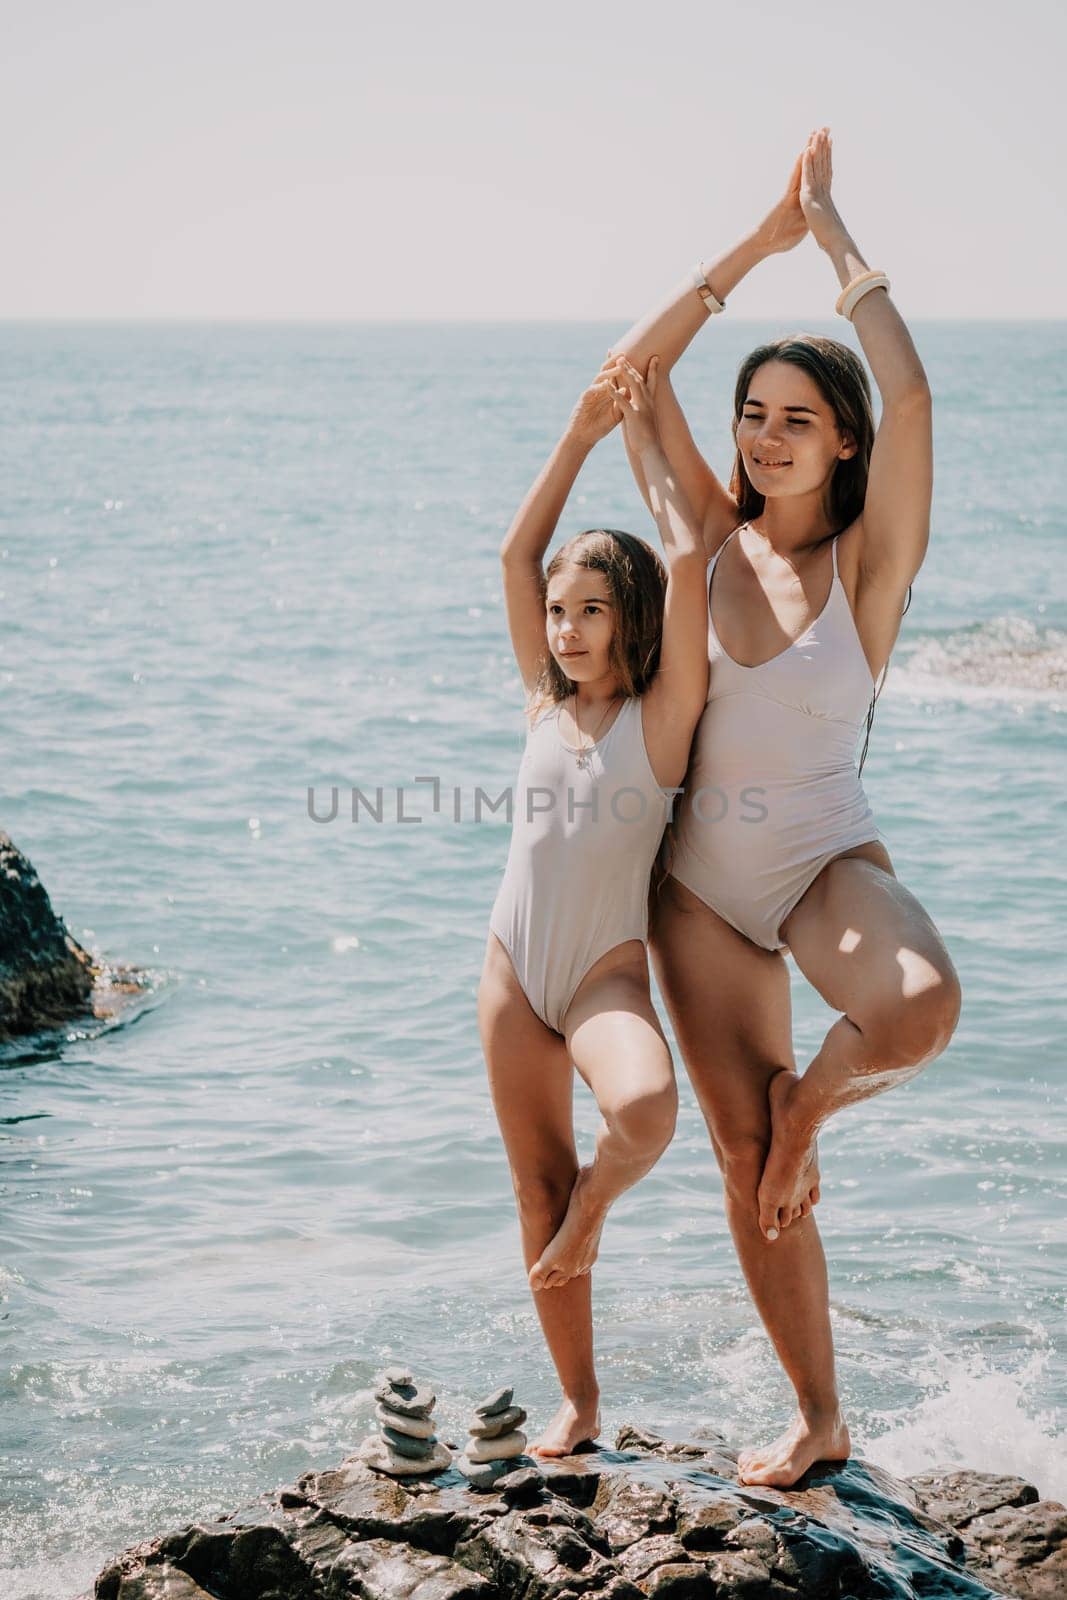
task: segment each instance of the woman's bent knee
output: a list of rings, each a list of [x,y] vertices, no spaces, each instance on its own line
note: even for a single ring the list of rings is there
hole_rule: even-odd
[[[564,1171],[538,1172],[512,1177],[517,1210],[521,1221],[527,1225],[558,1224],[566,1212],[577,1171],[577,1165]]]
[[[950,1042],[959,1020],[961,1005],[961,991],[957,974],[950,963],[920,984],[905,988],[905,992],[877,1006],[872,1016],[860,1025],[870,1048],[871,1057],[880,1065],[891,1068],[926,1064],[941,1054]]]
[[[726,1191],[734,1197],[748,1200],[755,1197],[764,1168],[771,1141],[769,1127],[766,1135],[736,1135],[717,1139],[715,1148]]]

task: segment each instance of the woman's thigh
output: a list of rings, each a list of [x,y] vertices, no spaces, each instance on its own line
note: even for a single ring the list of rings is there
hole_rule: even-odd
[[[568,1192],[578,1166],[573,1124],[573,1065],[564,1039],[537,1017],[519,983],[509,954],[493,933],[489,934],[478,996],[478,1020],[492,1098],[515,1183],[554,1182]]]
[[[872,1036],[884,1035],[887,1049],[898,1048],[904,1057],[914,1054],[912,1046],[953,1028],[958,1011],[959,987],[956,972],[938,930],[919,900],[884,865],[866,852],[841,855],[825,867],[783,924],[782,933],[801,972],[827,1003]]]
[[[789,976],[783,956],[753,944],[674,878],[668,878],[653,906],[651,950],[656,977],[668,1007],[678,1043],[721,1166],[724,1155],[765,1150],[770,1141],[770,1115],[766,1089],[771,1075],[783,1068],[794,1070]]]

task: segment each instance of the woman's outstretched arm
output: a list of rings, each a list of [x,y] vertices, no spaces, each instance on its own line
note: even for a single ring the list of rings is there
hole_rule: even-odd
[[[517,511],[500,548],[506,609],[512,644],[524,686],[530,693],[536,684],[547,649],[544,594],[543,559],[571,490],[589,452],[619,421],[610,380],[600,374],[576,404],[563,433]]]
[[[663,447],[705,535],[709,555],[734,524],[736,504],[696,446],[670,381],[670,370],[710,315],[691,274],[653,311],[632,326],[610,353],[608,365],[615,354],[623,354],[640,370],[645,370],[652,355],[658,355],[660,377],[657,394],[657,420]],[[803,156],[798,156],[783,195],[756,227],[729,250],[706,265],[705,281],[721,303],[753,268],[769,255],[794,248],[808,231],[799,200]],[[640,464],[628,449],[635,479],[648,505],[650,502]]]
[[[881,397],[882,411],[871,456],[859,543],[861,576],[865,586],[885,593],[887,614],[899,624],[899,609],[906,591],[922,564],[928,543],[933,471],[931,392],[925,372],[906,325],[883,286],[865,293],[851,316]],[[814,239],[830,257],[843,288],[868,268],[831,198],[831,142],[826,128],[813,132],[803,156],[801,204]]]

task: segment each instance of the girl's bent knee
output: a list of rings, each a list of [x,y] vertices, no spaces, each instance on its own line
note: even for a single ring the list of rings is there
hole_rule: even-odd
[[[676,1127],[678,1100],[677,1088],[672,1079],[669,1085],[659,1089],[638,1093],[618,1105],[605,1119],[612,1131],[632,1149],[644,1153],[654,1152],[658,1155],[671,1143]]]

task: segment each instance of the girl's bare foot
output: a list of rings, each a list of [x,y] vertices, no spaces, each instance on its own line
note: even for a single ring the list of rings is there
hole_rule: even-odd
[[[590,1270],[597,1257],[600,1236],[606,1211],[590,1199],[590,1181],[593,1169],[591,1165],[579,1168],[572,1189],[566,1214],[559,1228],[529,1272],[528,1279],[531,1290],[555,1288]]]
[[[536,1442],[528,1447],[528,1454],[549,1457],[559,1457],[571,1454],[580,1443],[593,1441],[600,1432],[601,1426],[598,1399],[594,1397],[587,1401],[575,1402],[565,1398],[556,1414]]]
[[[842,1461],[848,1458],[851,1446],[849,1432],[839,1409],[832,1413],[806,1416],[799,1412],[792,1427],[765,1447],[741,1451],[738,1462],[738,1477],[741,1484],[758,1484],[790,1489],[816,1461]]]
[[[771,1118],[772,1138],[758,1190],[759,1225],[766,1238],[772,1240],[791,1222],[809,1214],[818,1201],[820,1180],[815,1132],[808,1126],[800,1126],[793,1112],[794,1099],[800,1083],[799,1074],[783,1069],[771,1076],[768,1087],[768,1099]]]

